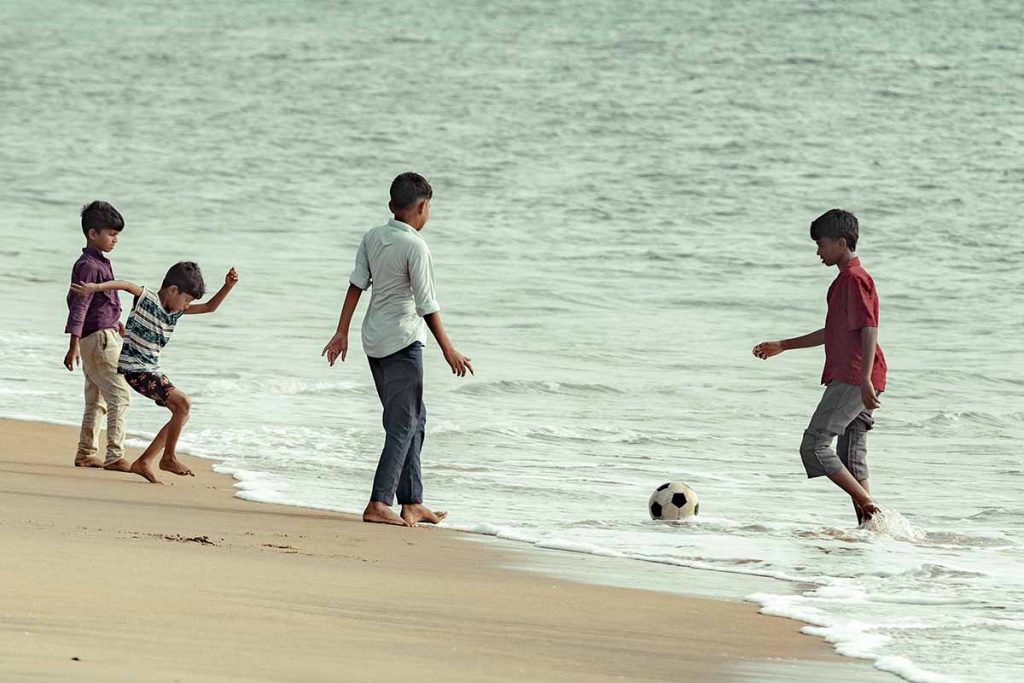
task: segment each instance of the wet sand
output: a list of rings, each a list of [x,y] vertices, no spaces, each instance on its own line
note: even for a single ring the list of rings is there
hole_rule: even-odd
[[[797,680],[890,680],[865,663],[838,657],[825,642],[800,634],[797,622],[759,615],[754,604],[580,583],[503,568],[522,561],[521,550],[470,542],[458,532],[427,528],[403,529],[364,524],[351,516],[284,506],[249,503],[233,497],[233,479],[212,472],[209,461],[183,458],[196,473],[194,479],[161,474],[172,486],[153,486],[135,475],[72,467],[77,429],[40,423],[0,420],[0,680],[259,680],[576,681]]]

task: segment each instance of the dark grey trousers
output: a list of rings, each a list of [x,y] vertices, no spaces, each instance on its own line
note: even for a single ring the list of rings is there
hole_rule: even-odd
[[[800,453],[808,478],[835,474],[845,467],[859,482],[868,479],[866,435],[874,425],[873,411],[866,409],[863,403],[860,387],[832,380],[827,387],[804,434],[800,447]],[[838,436],[838,453],[832,449],[832,442]]]
[[[426,412],[423,397],[422,343],[416,342],[408,347],[383,358],[368,358],[376,389],[383,407],[383,421],[386,437],[374,479],[370,500],[392,505],[396,495],[399,505],[421,503],[423,494],[421,477],[420,456],[425,434]]]

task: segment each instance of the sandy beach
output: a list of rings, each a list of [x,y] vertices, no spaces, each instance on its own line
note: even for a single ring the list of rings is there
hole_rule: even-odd
[[[866,663],[840,658],[822,641],[800,634],[798,622],[759,615],[751,604],[574,583],[502,568],[501,546],[467,542],[462,533],[427,528],[399,529],[367,525],[350,516],[298,508],[250,503],[232,497],[232,478],[212,472],[210,461],[188,459],[197,476],[156,487],[132,475],[71,467],[77,429],[40,423],[0,420],[0,542],[0,677],[4,680],[275,680],[418,681],[815,680],[825,671],[832,680],[866,680],[880,675]]]

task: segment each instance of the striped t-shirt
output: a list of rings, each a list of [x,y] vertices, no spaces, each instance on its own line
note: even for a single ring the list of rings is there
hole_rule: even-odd
[[[147,372],[159,374],[159,355],[169,338],[183,312],[171,313],[165,310],[161,303],[157,292],[143,287],[143,292],[136,300],[125,327],[125,335],[119,359],[118,373],[135,372]]]

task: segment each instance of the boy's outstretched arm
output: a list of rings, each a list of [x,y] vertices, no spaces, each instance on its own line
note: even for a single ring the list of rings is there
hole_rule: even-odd
[[[196,304],[192,304],[185,310],[185,314],[189,315],[211,313],[217,309],[233,288],[239,279],[236,269],[232,267],[225,276],[225,283],[220,289],[208,302]]]
[[[824,345],[824,327],[811,333],[798,337],[776,341],[764,341],[754,347],[752,353],[757,357],[763,359],[769,358],[785,351],[803,348],[807,348]]]
[[[114,290],[126,291],[137,297],[142,295],[143,289],[141,286],[131,282],[122,280],[112,280],[100,283],[89,283],[85,282],[73,283],[70,287],[71,291],[79,296],[86,297],[98,292]]]
[[[449,339],[441,321],[439,311],[423,316],[429,328],[442,350],[445,359],[451,368],[453,373],[460,377],[464,377],[467,371],[471,374],[475,374],[471,364],[471,359],[456,350]]]
[[[322,351],[322,356],[326,355],[330,366],[333,366],[339,355],[343,363],[346,358],[348,349],[348,334],[351,321],[363,290],[355,285],[350,283],[343,306],[335,334]]]
[[[861,390],[864,407],[872,411],[880,406],[880,401],[874,389],[871,377],[873,369],[877,346],[877,327],[863,327],[861,331]]]

